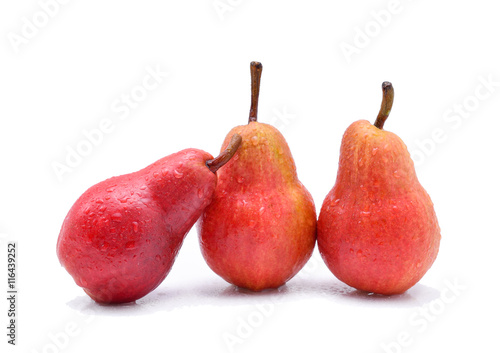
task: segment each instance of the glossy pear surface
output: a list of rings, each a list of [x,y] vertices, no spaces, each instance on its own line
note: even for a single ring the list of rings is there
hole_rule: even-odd
[[[318,246],[324,261],[336,277],[347,284],[360,290],[388,295],[402,293],[417,283],[431,266],[436,258],[440,241],[440,230],[432,202],[429,196],[417,179],[413,163],[404,143],[397,135],[379,128],[364,119],[352,124],[346,131],[342,140],[339,165],[336,183],[324,200],[318,220]]]
[[[187,149],[164,158],[140,171],[108,179],[89,188],[74,204],[64,220],[57,244],[57,254],[60,261],[76,282],[95,301],[103,303],[119,303],[135,301],[147,294],[158,286],[168,274],[185,237],[204,209],[210,202],[216,186],[216,175],[207,168],[206,161],[213,157],[204,151],[193,149]]]
[[[198,224],[199,234],[202,253],[210,268],[228,282],[241,287],[256,291],[279,287],[295,275],[305,264],[310,257],[315,245],[316,235],[316,216],[314,203],[310,194],[297,178],[296,167],[289,148],[284,138],[278,130],[267,124],[251,121],[247,125],[235,127],[228,135],[223,147],[227,144],[229,136],[237,132],[242,136],[243,142],[233,158],[225,167],[217,172],[218,183],[212,203],[206,208]]]

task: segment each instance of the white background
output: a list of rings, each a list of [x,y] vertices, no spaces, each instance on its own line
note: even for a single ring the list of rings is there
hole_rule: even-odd
[[[372,1],[152,1],[72,1],[42,10],[47,0],[4,1],[0,6],[0,117],[0,178],[1,288],[6,286],[6,240],[17,240],[19,253],[18,347],[8,347],[5,329],[1,329],[1,352],[87,352],[94,351],[209,352],[304,351],[329,352],[389,352],[498,351],[498,302],[499,205],[498,130],[500,126],[500,62],[498,9],[491,0],[461,1]],[[395,88],[395,103],[385,128],[398,134],[406,142],[414,158],[419,179],[434,201],[443,236],[438,260],[420,283],[401,296],[370,297],[341,284],[328,270],[317,253],[299,275],[279,290],[256,294],[239,291],[212,273],[201,256],[195,228],[189,233],[172,270],[160,287],[133,305],[106,308],[91,301],[60,265],[55,252],[60,225],[73,202],[90,186],[106,178],[138,170],[160,158],[190,146],[216,154],[228,130],[247,121],[250,99],[249,63],[252,59],[264,63],[259,120],[278,126],[290,145],[301,181],[313,195],[317,210],[335,181],[342,134],[351,122],[360,119],[374,120],[380,106],[382,81],[391,81]],[[86,144],[84,132],[94,130],[107,118],[114,128],[59,180],[53,168],[55,162],[64,164],[69,150]],[[123,95],[139,94],[149,68],[170,73],[124,116]],[[1,300],[0,327],[7,326],[7,300]],[[355,53],[345,54],[342,48],[350,47]],[[215,10],[214,3],[227,8]]]

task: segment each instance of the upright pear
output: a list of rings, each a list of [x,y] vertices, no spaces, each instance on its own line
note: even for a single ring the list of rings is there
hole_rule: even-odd
[[[381,109],[374,125],[365,120],[357,121],[350,125],[344,134],[341,145],[338,171],[336,183],[323,202],[318,221],[318,248],[325,262],[336,277],[347,284],[360,290],[388,295],[402,293],[417,283],[432,265],[437,255],[441,236],[439,226],[431,199],[419,182],[416,175],[414,165],[406,146],[398,136],[383,129],[384,123],[388,116],[392,107],[394,91],[390,82],[383,82],[383,99]]]
[[[229,133],[222,148],[228,144],[230,136],[236,133],[242,136],[243,142],[231,161],[222,169],[217,172],[218,182],[212,203],[206,208],[198,223],[199,237],[203,256],[210,268],[228,282],[240,287],[256,291],[279,287],[295,275],[304,265],[310,257],[315,245],[316,235],[316,214],[312,197],[298,179],[295,164],[288,146],[282,134],[275,128],[267,124],[257,122],[258,99],[262,66],[259,62],[251,62],[252,88],[252,101],[248,125],[234,127]]]
[[[169,272],[186,235],[201,214],[204,208],[211,202],[217,182],[215,171],[228,161],[235,152],[241,142],[241,137],[235,134],[227,148],[215,159],[208,153],[195,149],[187,149],[161,159],[147,167],[136,172],[108,179],[89,188],[72,206],[63,223],[57,243],[57,254],[61,264],[92,299],[100,303],[122,303],[135,301],[152,291],[162,282]]]

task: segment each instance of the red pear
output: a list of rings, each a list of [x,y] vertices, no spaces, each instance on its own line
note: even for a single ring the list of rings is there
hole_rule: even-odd
[[[243,142],[233,158],[226,166],[218,171],[218,183],[213,201],[205,210],[198,224],[199,235],[202,253],[207,263],[213,271],[232,284],[255,291],[279,287],[295,275],[305,264],[310,257],[315,245],[316,235],[316,214],[312,197],[298,179],[295,164],[288,146],[284,138],[278,130],[267,124],[257,122],[257,107],[262,64],[253,61],[251,65],[252,83],[252,101],[248,125],[234,127],[229,133],[222,147],[227,145],[232,134],[237,133],[242,136]]]
[[[417,283],[432,265],[437,256],[440,240],[440,230],[432,202],[429,196],[417,179],[414,167],[406,146],[398,136],[382,128],[391,110],[394,94],[392,85],[385,81],[382,86],[384,95],[381,109],[374,125],[365,120],[354,122],[345,132],[341,143],[340,158],[336,183],[324,200],[318,220],[318,248],[325,262],[336,277],[347,284],[360,290],[388,295],[402,293]]]
[[[100,303],[122,303],[135,301],[152,291],[162,282],[169,272],[185,237],[204,209],[212,200],[217,181],[215,171],[232,157],[241,142],[241,136],[235,135],[226,149],[215,159],[208,153],[195,149],[187,149],[161,159],[147,167],[136,172],[108,179],[89,188],[74,204],[64,220],[57,244],[57,254],[60,261],[76,282],[91,298]]]

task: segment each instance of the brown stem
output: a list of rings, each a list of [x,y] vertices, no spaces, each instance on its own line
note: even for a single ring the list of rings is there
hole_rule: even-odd
[[[382,85],[383,94],[383,98],[380,110],[378,115],[374,124],[377,128],[382,129],[384,124],[390,113],[392,108],[394,97],[394,91],[393,87],[391,83],[386,81]]]
[[[207,167],[214,173],[221,167],[227,163],[233,156],[236,152],[242,141],[242,137],[238,134],[234,134],[225,150],[220,153],[216,158],[206,161]]]
[[[262,64],[259,62],[253,61],[250,63],[251,77],[251,105],[248,123],[257,121],[258,102],[259,96],[260,86],[260,82],[262,71]]]

